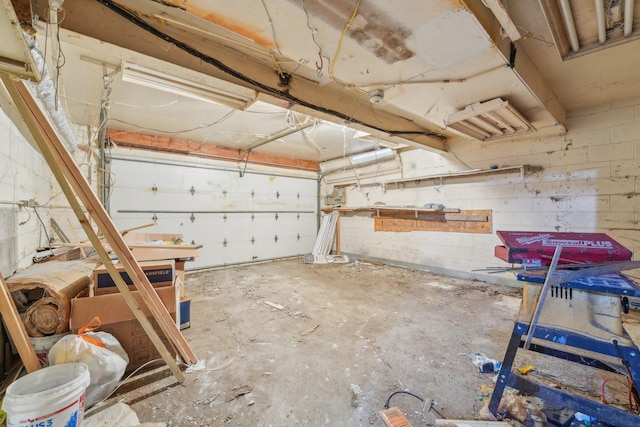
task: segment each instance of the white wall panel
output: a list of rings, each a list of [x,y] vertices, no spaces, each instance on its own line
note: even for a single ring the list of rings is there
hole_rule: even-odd
[[[143,231],[162,233],[182,233],[185,241],[204,245],[197,260],[186,265],[189,270],[301,255],[311,252],[317,231],[317,179],[313,176],[285,176],[247,170],[242,177],[238,171],[200,164],[181,163],[176,161],[159,161],[142,158],[117,156],[111,161],[115,180],[110,205],[110,213],[117,226],[123,229],[156,221],[156,225]]]

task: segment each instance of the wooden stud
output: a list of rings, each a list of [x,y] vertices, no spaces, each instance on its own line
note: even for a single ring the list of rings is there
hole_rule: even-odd
[[[27,372],[31,373],[41,368],[40,362],[29,339],[23,322],[7,287],[1,275],[0,276],[0,312],[10,335],[14,343]]]
[[[80,250],[82,255],[82,259],[86,258],[86,254],[83,247],[79,243],[81,242],[80,241],[76,232],[69,218],[67,218],[67,221],[71,231],[76,243],[78,243],[77,248],[78,246]]]
[[[191,141],[159,136],[155,136],[110,130],[106,133],[118,146],[131,148],[166,152],[220,160],[237,162],[245,160],[239,150]],[[319,163],[315,161],[291,158],[261,153],[252,151],[248,162],[254,164],[301,170],[315,171],[319,170]]]

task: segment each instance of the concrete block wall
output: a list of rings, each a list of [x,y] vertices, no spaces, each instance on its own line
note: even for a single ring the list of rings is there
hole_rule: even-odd
[[[9,118],[0,110],[0,198],[1,204],[0,209],[3,213],[0,217],[0,271],[5,277],[13,273],[16,269],[25,267],[31,264],[35,248],[46,243],[46,237],[38,216],[47,224],[49,220],[47,209],[22,206],[20,202],[33,199],[39,203],[46,203],[51,196],[52,180],[48,167],[39,152],[27,141]]]
[[[56,218],[59,224],[68,230],[66,217],[74,218],[73,213],[69,208],[68,203],[40,152],[24,137],[20,130],[1,108],[0,111],[0,273],[5,277],[9,276],[17,270],[31,265],[35,250],[39,247],[47,245],[48,239],[56,237],[51,226],[51,217]],[[95,173],[95,168],[91,166],[93,159],[86,151],[78,151],[75,157],[88,177]],[[78,127],[75,131],[81,144],[85,145],[90,133],[86,129]]]
[[[521,177],[519,173],[485,175],[427,180],[398,186],[392,184],[378,185],[385,180],[378,177],[376,185],[368,185],[365,181],[347,188],[347,206],[364,206],[382,203],[391,206],[422,206],[427,203],[440,203],[450,208],[471,209],[492,209],[494,231],[490,234],[477,234],[445,232],[374,232],[373,220],[365,216],[344,216],[341,220],[341,251],[410,266],[496,282],[511,281],[512,275],[489,275],[475,270],[491,266],[509,266],[493,256],[493,248],[501,242],[495,234],[495,230],[516,230],[582,232],[605,232],[635,253],[634,259],[640,259],[640,99],[605,105],[571,114],[568,120],[568,130],[565,135],[489,142],[455,141],[449,146],[453,155],[441,156],[421,149],[402,153],[405,177],[425,176],[475,168],[486,169],[496,164],[501,167],[523,165],[539,166],[543,170]]]

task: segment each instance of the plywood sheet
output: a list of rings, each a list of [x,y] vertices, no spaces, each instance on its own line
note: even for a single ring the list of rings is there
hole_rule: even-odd
[[[398,232],[421,231],[458,232],[469,233],[492,233],[492,214],[491,210],[463,210],[458,213],[448,213],[440,219],[413,219],[382,217],[374,217],[374,223],[375,231],[385,231]],[[486,221],[468,220],[470,218],[486,217]]]

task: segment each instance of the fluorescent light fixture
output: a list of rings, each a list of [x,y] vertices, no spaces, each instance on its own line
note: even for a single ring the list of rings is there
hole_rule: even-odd
[[[498,98],[488,101],[475,103],[466,107],[464,110],[454,113],[445,120],[445,125],[462,133],[479,140],[484,141],[505,137],[518,135],[531,132],[535,130],[531,124],[512,106],[506,101]]]
[[[202,101],[228,106],[240,110],[244,110],[256,100],[255,92],[246,88],[247,95],[239,93],[243,88],[239,88],[237,93],[209,86],[147,68],[136,64],[128,63],[124,63],[122,67],[123,73],[123,81],[182,96]]]
[[[351,165],[359,165],[363,164],[382,160],[390,158],[395,156],[394,150],[388,148],[384,148],[354,155],[350,157]]]

